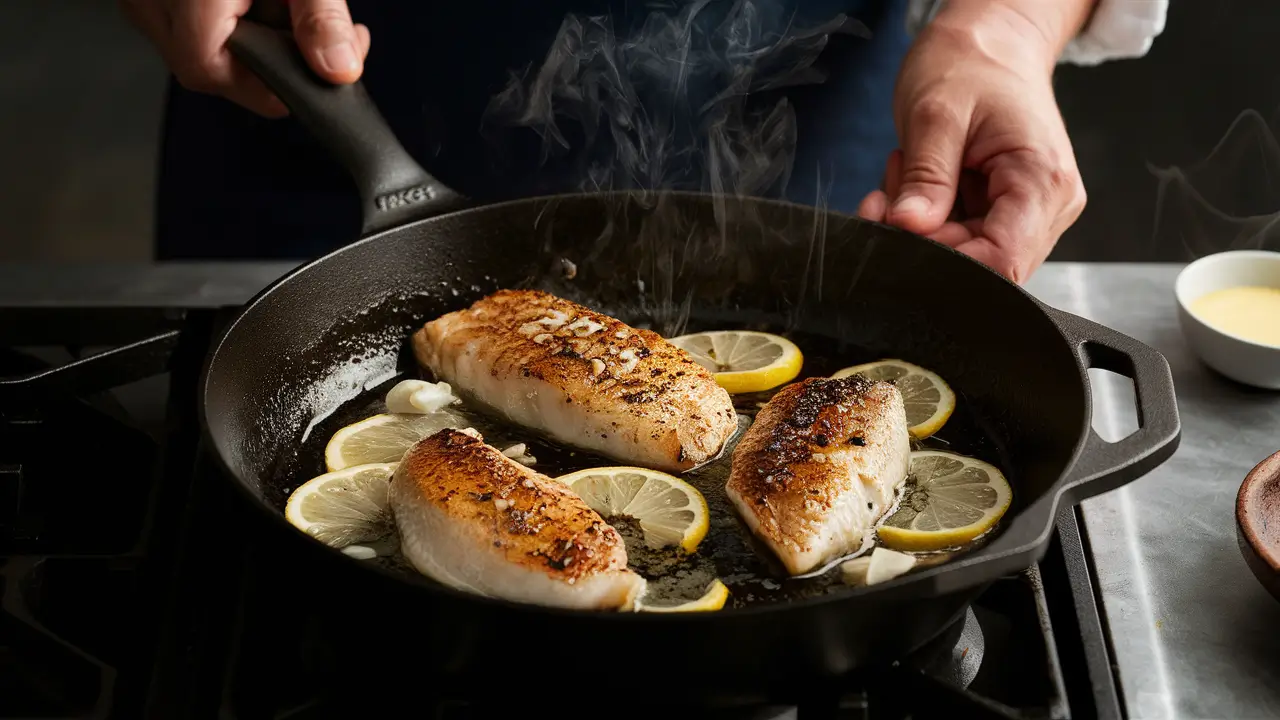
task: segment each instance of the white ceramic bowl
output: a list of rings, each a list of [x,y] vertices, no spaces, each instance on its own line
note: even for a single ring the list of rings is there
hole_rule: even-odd
[[[1242,286],[1280,287],[1280,252],[1258,251],[1231,251],[1206,256],[1188,265],[1178,276],[1175,287],[1181,329],[1191,349],[1209,366],[1227,377],[1242,383],[1261,388],[1280,389],[1280,346],[1258,343],[1219,330],[1200,319],[1189,310],[1189,305],[1204,294],[1223,289]]]

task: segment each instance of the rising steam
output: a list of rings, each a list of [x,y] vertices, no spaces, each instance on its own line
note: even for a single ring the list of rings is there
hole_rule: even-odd
[[[1188,167],[1149,168],[1158,180],[1158,193],[1152,242],[1158,247],[1167,244],[1182,246],[1189,260],[1220,251],[1246,249],[1280,250],[1280,144],[1277,140],[1275,119],[1270,122],[1253,109],[1241,113],[1206,159]]]
[[[638,28],[621,38],[615,30],[616,17],[567,15],[540,68],[515,78],[492,100],[485,116],[488,124],[530,128],[542,137],[544,158],[569,156],[574,166],[573,189],[581,191],[626,190],[692,190],[742,196],[774,196],[786,189],[796,144],[796,115],[786,99],[771,92],[792,86],[820,83],[826,76],[815,64],[832,33],[865,32],[865,28],[841,15],[813,28],[795,28],[779,5],[765,0],[737,0],[731,3],[691,0],[677,10],[651,12]]]
[[[726,202],[724,198],[781,197],[790,179],[797,141],[795,112],[779,89],[823,82],[825,75],[816,62],[833,34],[868,35],[866,27],[841,15],[813,27],[799,27],[779,4],[770,0],[690,0],[652,10],[642,22],[628,29],[625,20],[606,16],[567,15],[541,66],[513,77],[507,87],[493,98],[484,116],[487,128],[527,128],[540,136],[543,162],[570,169],[569,189],[584,192],[625,191],[652,210],[626,241],[640,253],[636,261],[637,284],[660,331],[677,333],[685,323],[695,282],[687,271],[695,265],[724,262],[736,226],[761,226],[748,204]],[[689,215],[661,189],[715,193],[713,229]],[[776,229],[790,242],[807,241],[812,256],[821,225],[812,221],[813,227]],[[601,251],[609,244],[612,223],[597,245]]]

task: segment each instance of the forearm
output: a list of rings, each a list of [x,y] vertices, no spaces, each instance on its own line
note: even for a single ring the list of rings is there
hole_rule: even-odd
[[[991,45],[1000,43],[990,38],[1012,35],[1036,39],[1031,48],[1018,48],[1019,53],[1051,54],[1060,62],[1091,66],[1110,60],[1141,57],[1147,53],[1154,41],[1164,30],[1170,0],[910,0],[906,25],[908,32],[914,35],[924,32],[933,20],[940,19],[946,24],[943,32],[959,32]]]
[[[1039,57],[1051,67],[1067,46],[1085,26],[1098,0],[951,0],[941,3],[933,22],[936,26],[971,35],[980,42],[994,38],[1019,37]]]

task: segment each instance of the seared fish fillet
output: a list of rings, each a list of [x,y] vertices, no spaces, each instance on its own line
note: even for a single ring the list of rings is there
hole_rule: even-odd
[[[518,424],[536,430],[562,443],[593,451],[628,464],[678,472],[715,457],[736,429],[736,415],[729,394],[714,381],[713,376],[685,353],[651,331],[634,329],[615,319],[544,292],[528,290],[502,290],[476,302],[470,308],[448,314],[426,324],[412,339],[416,358],[440,379]]]
[[[910,442],[902,395],[894,385],[854,376],[840,379],[812,378],[784,387],[763,407],[734,450],[726,492],[751,530],[774,552],[792,575],[804,574],[829,561],[859,549],[870,537],[877,520],[892,507],[909,469]]]
[[[402,551],[418,571],[442,583],[483,595],[547,606],[581,609],[630,609],[645,587],[645,580],[627,568],[627,555],[621,536],[568,488],[511,460],[470,432],[444,429],[418,442],[404,455],[390,483],[389,500],[400,533]]]

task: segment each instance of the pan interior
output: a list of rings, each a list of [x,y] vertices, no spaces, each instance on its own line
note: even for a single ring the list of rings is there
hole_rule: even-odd
[[[1014,487],[1015,509],[1049,491],[1069,463],[1084,423],[1087,396],[1078,368],[1062,336],[1034,302],[1014,286],[945,248],[896,230],[782,203],[664,194],[571,196],[491,206],[418,223],[350,246],[286,280],[252,304],[223,339],[210,365],[204,399],[210,432],[221,456],[242,483],[279,514],[291,489],[323,470],[322,445],[337,428],[371,414],[380,395],[396,377],[417,375],[405,341],[423,322],[505,287],[539,287],[665,335],[702,328],[762,329],[790,335],[806,353],[804,376],[825,374],[851,364],[890,356],[929,366],[945,378],[960,395],[956,414],[933,446],[980,457],[1003,468]],[[757,555],[732,532],[717,531],[717,521],[735,523],[714,489],[723,483],[727,462],[693,479],[712,503],[712,529],[699,555],[714,556],[720,576],[742,568],[721,567],[720,559]],[[825,582],[784,586],[766,582],[753,586],[753,602],[826,591]],[[535,445],[542,472],[606,464]],[[750,412],[751,398],[739,398],[739,409]]]

